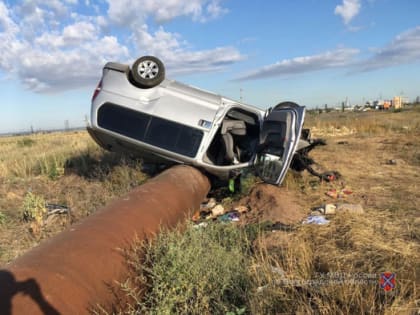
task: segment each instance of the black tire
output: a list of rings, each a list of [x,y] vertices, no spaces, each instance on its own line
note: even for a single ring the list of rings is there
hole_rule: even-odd
[[[160,84],[165,78],[165,69],[162,61],[157,58],[153,56],[144,56],[137,59],[133,64],[131,71],[132,77],[134,81],[139,87],[146,88],[151,88],[156,86]]]

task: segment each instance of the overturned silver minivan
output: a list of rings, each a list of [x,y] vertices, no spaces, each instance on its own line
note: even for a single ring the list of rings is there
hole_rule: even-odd
[[[285,102],[265,111],[249,105],[166,78],[164,64],[154,56],[145,56],[136,60],[132,66],[111,62],[104,65],[102,77],[92,97],[91,117],[88,131],[95,141],[104,148],[111,151],[126,151],[141,158],[147,163],[165,164],[180,163],[195,166],[223,180],[231,178],[244,168],[255,167],[262,180],[272,184],[280,184],[284,178],[298,145],[304,119],[305,108],[291,102]]]

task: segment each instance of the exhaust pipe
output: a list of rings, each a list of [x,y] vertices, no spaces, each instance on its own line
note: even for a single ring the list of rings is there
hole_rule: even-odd
[[[54,237],[46,241],[9,264],[5,270],[0,270],[0,314],[89,314],[91,309],[98,304],[109,310],[114,296],[110,288],[115,287],[115,281],[124,281],[129,275],[121,249],[127,248],[136,236],[140,241],[158,232],[161,226],[172,227],[196,210],[210,189],[210,183],[204,175],[193,167],[185,166],[175,166],[133,190],[128,194]]]

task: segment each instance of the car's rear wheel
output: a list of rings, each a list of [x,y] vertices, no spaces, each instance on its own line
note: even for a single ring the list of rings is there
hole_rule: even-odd
[[[146,88],[151,88],[156,86],[160,84],[164,80],[165,76],[165,69],[162,61],[155,57],[151,56],[144,56],[139,58],[134,62],[131,70],[133,79],[138,86]]]

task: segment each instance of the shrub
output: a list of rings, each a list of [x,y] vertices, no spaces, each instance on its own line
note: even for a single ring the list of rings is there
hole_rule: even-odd
[[[144,243],[138,248],[145,253],[141,265],[135,255],[131,260],[141,280],[141,285],[147,289],[139,295],[144,295],[143,299],[139,299],[131,314],[192,314],[243,314],[247,308],[246,304],[251,292],[251,277],[247,271],[250,263],[249,254],[249,240],[244,230],[229,224],[211,224],[202,228],[190,226],[183,232],[179,229],[173,232],[161,232],[154,241]]]
[[[46,214],[47,210],[45,206],[45,201],[43,197],[41,196],[36,195],[31,192],[29,192],[24,196],[22,218],[26,221],[34,221],[39,225],[41,225],[43,220],[43,216]]]
[[[35,144],[36,141],[30,138],[25,137],[25,138],[20,139],[22,140],[17,141],[17,145],[20,147],[30,147],[34,144]]]

